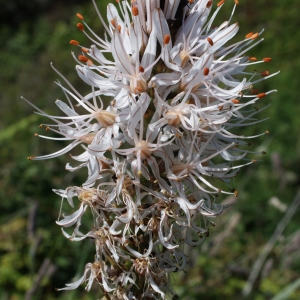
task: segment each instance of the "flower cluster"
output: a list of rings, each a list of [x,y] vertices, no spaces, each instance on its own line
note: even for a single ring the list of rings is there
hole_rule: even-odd
[[[77,14],[80,21],[77,26],[92,42],[91,47],[85,47],[73,39],[70,43],[81,48],[81,54],[73,57],[77,63],[76,70],[81,79],[91,87],[91,93],[83,97],[55,68],[66,84],[57,83],[65,92],[67,103],[57,99],[56,103],[65,116],[51,116],[34,106],[38,113],[51,119],[55,123],[46,127],[63,137],[57,139],[70,141],[68,146],[55,153],[30,159],[49,159],[66,153],[80,144],[84,153],[71,157],[80,163],[75,167],[68,164],[66,168],[71,171],[86,167],[88,172],[87,180],[80,186],[69,187],[65,190],[54,190],[74,208],[73,198],[78,199],[79,206],[73,214],[60,218],[57,224],[63,227],[62,233],[71,241],[80,241],[88,238],[94,240],[96,249],[95,260],[87,264],[83,276],[77,281],[68,285],[60,290],[74,289],[86,281],[86,289],[90,290],[93,283],[99,285],[107,299],[158,299],[174,294],[169,281],[170,273],[185,269],[188,260],[183,251],[183,245],[197,246],[203,243],[216,216],[222,213],[224,207],[214,201],[219,194],[233,194],[237,196],[237,191],[231,185],[231,179],[238,174],[240,167],[256,162],[247,158],[249,143],[242,140],[255,137],[238,136],[231,130],[259,122],[255,117],[258,111],[247,107],[272,92],[258,93],[253,89],[253,85],[274,75],[266,71],[250,73],[245,71],[245,67],[258,63],[269,63],[271,58],[259,60],[244,54],[259,42],[260,33],[250,33],[241,41],[227,46],[228,41],[238,32],[238,24],[231,24],[231,18],[218,26],[213,25],[215,18],[225,1],[220,1],[212,17],[208,18],[213,6],[213,0],[140,0],[118,1],[116,6],[110,3],[107,7],[107,23],[102,17],[94,1],[95,8],[106,31],[105,39],[100,37],[86,24],[82,15]],[[94,226],[86,233],[80,231],[81,219],[87,210],[91,211]],[[74,230],[68,233],[68,228],[73,226]]]

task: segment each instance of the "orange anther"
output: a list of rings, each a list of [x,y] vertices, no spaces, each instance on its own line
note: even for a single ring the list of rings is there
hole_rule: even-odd
[[[266,93],[259,93],[258,95],[257,93],[257,98],[262,98],[266,96]]]
[[[259,35],[259,33],[257,33],[253,34],[250,38],[253,40],[256,39]]]
[[[267,57],[262,59],[264,60],[262,61],[267,62],[271,62],[272,60],[272,58]]]
[[[212,47],[214,43],[213,43],[212,39],[208,37],[207,40]]]
[[[231,102],[235,104],[239,104],[241,102],[237,99],[232,99]]]
[[[85,19],[84,18],[80,13],[77,13],[76,16],[81,20]]]
[[[251,61],[257,61],[257,58],[255,57],[248,57],[248,60]]]
[[[115,26],[115,20],[114,19],[109,22],[111,23],[114,28]]]
[[[93,66],[94,63],[93,62],[91,59],[88,59],[87,62],[88,66]]]
[[[80,31],[84,31],[84,27],[80,22],[79,24],[78,22],[77,27]]]
[[[209,73],[209,68],[205,67],[207,68],[204,68],[203,73],[204,76],[207,76]]]
[[[89,49],[82,47],[81,50],[82,51],[86,53],[89,53]]]
[[[170,35],[166,34],[164,37],[164,44],[167,45],[170,41]]]
[[[75,40],[70,40],[70,44],[78,46],[76,45],[79,45],[79,42]]]
[[[217,5],[218,7],[224,4],[225,2],[225,0],[222,0],[218,2]]]
[[[78,58],[79,60],[83,62],[87,62],[88,60],[88,58],[87,57],[83,55],[79,55]]]
[[[118,30],[120,34],[121,31],[121,25],[118,25]]]
[[[144,68],[141,66],[139,66],[139,70],[142,74],[144,72]]]
[[[212,4],[213,1],[211,0],[209,2],[208,0],[206,7],[209,8]]]
[[[239,3],[239,1],[238,0],[234,0],[235,4],[238,5]]]
[[[137,16],[139,14],[138,7],[137,6],[133,6],[132,9],[132,14],[133,16]]]
[[[261,72],[261,76],[265,77],[266,76],[270,75],[270,72],[266,70],[267,71],[263,71]]]
[[[36,132],[34,135],[35,137],[39,136]]]
[[[251,37],[251,36],[255,33],[251,32],[249,33],[244,37],[247,39]]]

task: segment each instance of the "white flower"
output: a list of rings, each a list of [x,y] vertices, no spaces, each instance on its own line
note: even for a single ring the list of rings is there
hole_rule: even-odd
[[[249,33],[243,40],[231,45],[227,43],[238,33],[238,24],[230,24],[231,19],[218,26],[213,26],[214,20],[225,1],[220,1],[213,15],[208,19],[213,6],[212,0],[147,0],[117,1],[118,8],[110,3],[107,8],[107,22],[105,22],[93,0],[99,18],[106,31],[105,38],[98,37],[89,27],[82,15],[77,14],[81,22],[77,26],[92,42],[92,46],[84,47],[72,39],[71,44],[82,48],[79,57],[72,53],[77,63],[76,70],[81,79],[91,86],[91,93],[83,96],[54,68],[63,79],[67,88],[58,82],[67,97],[68,104],[57,99],[56,103],[66,116],[50,116],[31,104],[40,114],[51,119],[55,125],[44,124],[47,128],[62,136],[58,139],[71,141],[70,145],[55,153],[29,159],[46,159],[64,154],[80,144],[85,152],[72,158],[80,163],[77,167],[66,166],[70,172],[87,166],[89,178],[80,186],[55,191],[74,208],[73,198],[77,197],[80,202],[79,208],[73,213],[57,221],[58,225],[68,228],[75,225],[72,235],[63,229],[63,234],[72,241],[81,241],[87,238],[94,240],[96,249],[95,262],[87,264],[83,276],[73,284],[69,284],[63,289],[74,289],[87,280],[87,291],[95,283],[113,299],[141,299],[150,297],[158,299],[172,293],[168,274],[185,269],[187,261],[182,245],[199,246],[209,234],[210,225],[214,226],[214,220],[225,208],[214,201],[219,193],[238,195],[231,181],[241,167],[257,162],[249,158],[248,143],[242,140],[256,137],[239,136],[231,132],[232,128],[247,126],[261,122],[254,117],[262,110],[251,109],[251,105],[276,90],[257,94],[251,94],[253,85],[274,75],[266,71],[252,73],[245,69],[253,64],[270,62],[272,58],[265,58],[260,61],[243,55],[263,39],[257,40],[262,33]],[[80,232],[79,228],[89,207],[94,221],[92,229],[86,233]],[[87,112],[81,115],[76,112],[75,104]]]

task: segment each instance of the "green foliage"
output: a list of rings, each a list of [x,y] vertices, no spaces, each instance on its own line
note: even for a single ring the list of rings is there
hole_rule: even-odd
[[[81,174],[68,173],[61,167],[69,161],[67,156],[48,161],[36,162],[29,161],[25,158],[33,154],[43,155],[60,149],[63,145],[53,141],[43,141],[33,136],[35,132],[44,132],[37,126],[46,120],[37,115],[32,115],[32,108],[20,99],[22,95],[49,113],[56,113],[54,101],[64,95],[52,82],[59,76],[49,67],[51,61],[83,94],[89,92],[89,87],[80,81],[74,71],[75,63],[70,55],[71,50],[79,55],[79,50],[68,44],[71,39],[79,40],[82,45],[88,44],[86,37],[76,29],[77,20],[74,14],[80,12],[99,35],[103,31],[91,3],[70,6],[71,1],[67,1],[63,7],[50,5],[50,1],[36,1],[36,15],[25,16],[33,4],[29,1],[20,4],[24,12],[14,10],[8,5],[4,5],[1,15],[14,11],[21,18],[15,18],[0,27],[1,51],[0,93],[2,106],[0,112],[0,143],[1,178],[0,183],[0,299],[24,299],[24,294],[32,287],[45,260],[49,258],[54,271],[45,274],[31,299],[80,299],[85,300],[101,298],[97,291],[85,292],[83,287],[71,292],[56,292],[54,287],[61,287],[82,275],[85,263],[93,258],[92,244],[72,243],[64,238],[55,222],[60,209],[60,199],[52,193],[52,188],[62,188],[79,183]],[[275,0],[261,1],[241,0],[233,18],[241,25],[238,40],[250,31],[255,32],[265,28],[263,35],[265,41],[252,49],[250,54],[260,59],[271,56],[274,60],[270,63],[259,66],[259,71],[267,70],[271,72],[282,71],[279,75],[259,84],[256,88],[263,92],[272,89],[279,90],[257,104],[259,109],[271,102],[270,108],[260,113],[260,118],[271,117],[264,122],[244,129],[244,134],[254,135],[267,130],[271,131],[269,135],[252,141],[251,151],[267,151],[267,155],[251,157],[262,161],[242,171],[235,180],[235,188],[239,190],[238,200],[218,222],[216,228],[211,228],[210,236],[200,249],[187,249],[191,267],[183,274],[176,274],[174,278],[179,299],[241,299],[241,292],[257,257],[283,216],[283,212],[270,204],[269,199],[275,197],[288,206],[299,187],[300,141],[299,137],[300,119],[300,108],[297,94],[300,69],[299,49],[300,31],[294,29],[300,26],[299,1]],[[300,299],[300,286],[299,282],[300,264],[299,253],[291,250],[293,244],[298,250],[300,242],[295,238],[299,225],[299,218],[294,217],[270,254],[249,298],[256,300]],[[230,16],[233,1],[227,1],[215,22],[221,22]],[[100,10],[104,16],[106,1],[98,1]],[[64,204],[63,211],[68,213],[68,207]]]

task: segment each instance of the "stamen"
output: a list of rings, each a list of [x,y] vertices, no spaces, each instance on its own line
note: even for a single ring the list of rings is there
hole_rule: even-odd
[[[248,39],[255,33],[251,32],[249,33],[244,37],[247,39]]]
[[[114,28],[116,27],[115,24],[116,26],[115,21],[114,19],[110,21],[110,22]]]
[[[88,58],[83,55],[79,55],[78,58],[79,60],[83,62],[87,62],[88,60]]]
[[[248,57],[248,60],[251,61],[257,61],[257,58],[255,57]]]
[[[164,37],[164,43],[165,45],[169,44],[170,40],[170,35],[166,34]]]
[[[217,5],[218,7],[224,4],[225,2],[225,0],[222,0],[218,2]]]
[[[80,20],[84,20],[84,17],[79,13],[76,14],[76,15]]]
[[[209,68],[205,67],[207,68],[204,68],[203,73],[204,76],[207,76],[209,73]]]
[[[265,77],[266,76],[270,75],[270,72],[266,70],[266,71],[261,72],[261,76]]]
[[[208,0],[206,7],[209,8],[212,4],[213,1],[211,0],[209,2]]]
[[[80,31],[84,31],[84,27],[80,22],[79,24],[78,22],[77,27]]]
[[[213,43],[212,39],[208,37],[207,40],[212,47],[214,43]]]
[[[77,46],[78,44],[79,46],[79,42],[75,40],[70,40],[70,44],[73,45]]]
[[[132,15],[134,16],[138,16],[139,13],[138,8],[137,6],[133,6],[132,9]]]
[[[268,57],[264,58],[263,57],[263,61],[267,63],[267,62],[271,62],[272,60],[272,58]]]
[[[257,95],[257,99],[258,97],[259,99],[265,97],[266,95],[266,93],[261,93]]]

